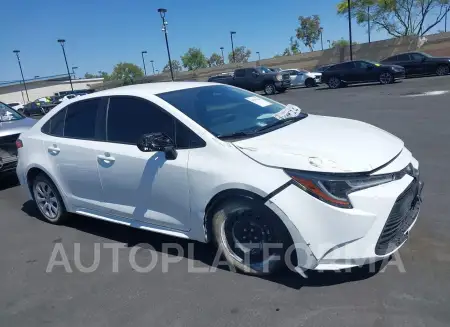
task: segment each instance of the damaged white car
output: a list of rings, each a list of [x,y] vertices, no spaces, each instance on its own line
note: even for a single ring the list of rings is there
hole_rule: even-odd
[[[305,86],[306,87],[314,87],[321,83],[321,76],[322,74],[318,72],[310,72],[306,70],[300,69],[287,69],[289,70],[284,70],[281,72],[285,73],[289,73],[291,81],[291,87]]]
[[[20,161],[16,170],[20,181],[45,218],[52,223],[60,223],[69,218],[70,212],[132,227],[198,241],[215,243],[231,265],[242,271],[259,275],[272,273],[287,264],[300,273],[305,269],[341,269],[387,258],[404,244],[417,218],[421,201],[422,182],[419,175],[419,163],[399,138],[374,126],[354,120],[311,115],[292,105],[285,105],[248,91],[222,84],[193,82],[172,82],[127,86],[90,94],[57,106],[18,139]]]

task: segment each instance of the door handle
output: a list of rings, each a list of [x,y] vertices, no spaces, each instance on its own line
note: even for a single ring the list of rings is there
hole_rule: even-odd
[[[102,161],[109,164],[115,162],[115,158],[109,155],[110,154],[106,154],[104,155],[98,155],[97,158]]]
[[[61,150],[55,145],[48,147],[48,152],[51,154],[55,155],[59,154]]]

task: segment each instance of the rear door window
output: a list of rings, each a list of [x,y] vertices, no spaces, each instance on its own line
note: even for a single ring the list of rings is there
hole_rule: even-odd
[[[245,77],[245,69],[239,69],[235,71],[235,77]]]
[[[96,98],[83,101],[76,102],[68,106],[64,129],[64,137],[91,140],[96,140],[95,135],[97,118],[97,114],[101,98]]]
[[[408,54],[402,54],[397,56],[399,62],[400,61],[410,61],[411,59],[410,60],[410,55]]]

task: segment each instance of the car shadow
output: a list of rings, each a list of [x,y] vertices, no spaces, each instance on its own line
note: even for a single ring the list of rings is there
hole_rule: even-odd
[[[73,215],[73,219],[69,219],[65,226],[71,228],[87,233],[98,236],[104,239],[124,244],[129,248],[136,246],[153,250],[170,255],[178,256],[181,252],[183,257],[198,261],[212,268],[218,260],[216,250],[212,245],[178,238],[170,236],[120,225],[78,215]],[[380,263],[370,266],[368,265],[344,271],[305,271],[306,277],[302,277],[299,273],[293,271],[286,268],[273,275],[261,277],[256,276],[252,277],[265,280],[298,290],[304,287],[320,287],[329,286],[358,281],[370,278],[378,273],[386,263]],[[42,217],[33,201],[29,201],[23,204],[22,211],[28,215],[47,223]],[[225,271],[232,271],[227,264],[221,264],[215,268]],[[181,246],[182,251],[173,247],[166,247],[165,244],[176,244]],[[224,263],[224,257],[219,260]]]
[[[350,88],[354,88],[368,86],[387,86],[377,82],[372,82],[370,83],[364,83],[352,84],[337,88],[338,89],[332,89],[330,88],[326,85],[320,86],[314,89],[317,91],[330,90],[336,90]],[[402,82],[402,80],[397,80],[392,83],[393,84],[403,83]]]
[[[1,175],[0,176],[0,191],[2,191],[18,186],[20,184],[16,174],[15,171],[14,172],[10,172],[4,173]]]

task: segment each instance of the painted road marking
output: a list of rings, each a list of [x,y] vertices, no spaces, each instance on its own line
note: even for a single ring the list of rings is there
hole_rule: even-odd
[[[404,97],[414,97],[431,96],[436,96],[445,94],[449,92],[448,90],[442,90],[440,91],[431,91],[415,94],[404,95]]]

